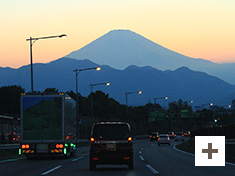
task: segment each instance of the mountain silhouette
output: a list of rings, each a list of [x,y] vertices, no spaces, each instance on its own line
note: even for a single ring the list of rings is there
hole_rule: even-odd
[[[34,64],[34,87],[35,91],[42,91],[48,88],[56,88],[62,91],[68,91],[73,90],[75,93],[75,74],[72,70],[77,69],[101,66],[101,71],[92,70],[80,72],[78,76],[78,82],[79,92],[84,96],[88,96],[90,93],[90,84],[99,83],[110,82],[111,86],[97,86],[93,88],[93,91],[102,90],[121,103],[125,105],[125,92],[142,90],[144,93],[140,95],[136,94],[132,94],[128,96],[129,105],[143,105],[149,102],[153,102],[153,99],[157,97],[168,96],[170,100],[158,100],[160,104],[164,104],[181,99],[185,101],[194,100],[195,105],[212,102],[219,104],[230,104],[235,97],[235,86],[228,83],[218,78],[199,71],[193,71],[185,66],[172,71],[162,71],[150,66],[140,67],[132,65],[122,70],[115,69],[106,65],[100,65],[88,60],[79,60],[67,58],[61,58],[57,60],[46,64]],[[17,69],[7,68],[0,68],[0,86],[17,85],[22,86],[26,91],[30,91],[30,64]]]
[[[74,58],[79,60],[88,59],[92,61],[101,65],[108,65],[114,68],[119,69],[124,69],[130,65],[143,66],[151,66],[160,70],[174,70],[180,67],[184,66],[189,68],[192,70],[201,71],[218,77],[234,85],[235,85],[235,63],[226,63],[220,64],[209,61],[208,60],[191,58],[165,48],[138,34],[129,30],[113,30],[104,35],[97,39],[80,49],[72,52],[64,57]]]

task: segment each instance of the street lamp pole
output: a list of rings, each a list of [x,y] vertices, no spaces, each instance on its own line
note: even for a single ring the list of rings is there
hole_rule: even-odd
[[[42,39],[57,38],[57,37],[59,38],[63,38],[68,36],[65,34],[61,34],[63,35],[50,36],[44,37],[40,37],[34,38],[30,37],[29,39],[26,39],[26,41],[30,41],[30,55],[31,71],[31,92],[35,91],[34,90],[33,85],[33,62],[32,47],[33,45],[37,40]]]
[[[207,105],[213,106],[213,103],[208,103],[204,104],[201,104],[202,118],[202,127],[204,127],[205,121],[204,123],[204,118],[203,107]]]
[[[163,99],[167,100],[169,98],[166,96],[164,97],[160,97],[154,98],[154,104],[156,107],[156,100],[159,99]]]
[[[99,67],[92,67],[90,68],[78,69],[74,69],[73,72],[75,72],[76,78],[76,125],[77,123],[76,133],[77,139],[78,137],[78,126],[79,114],[78,99],[78,76],[81,71],[93,70],[97,70],[98,71],[102,69]]]
[[[142,94],[142,91],[134,91],[132,92],[125,92],[126,98],[126,116],[128,113],[128,95],[130,94],[139,93],[137,94]]]
[[[90,93],[91,97],[91,121],[93,121],[93,123],[97,120],[94,118],[93,111],[93,96],[92,91],[93,93],[92,89],[93,91],[93,87],[100,85],[104,85],[108,86],[111,84],[108,82],[106,83],[102,83],[90,84],[91,90],[91,95]]]

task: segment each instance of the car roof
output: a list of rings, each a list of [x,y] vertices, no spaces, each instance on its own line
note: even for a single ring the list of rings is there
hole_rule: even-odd
[[[165,137],[170,135],[166,134],[161,134],[158,136],[165,136]]]

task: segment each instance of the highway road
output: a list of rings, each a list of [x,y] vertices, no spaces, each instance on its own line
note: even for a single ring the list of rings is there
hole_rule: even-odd
[[[176,144],[173,140],[171,146],[165,145],[158,146],[155,141],[151,142],[148,140],[139,140],[134,142],[134,170],[129,170],[127,166],[123,165],[98,165],[96,171],[90,171],[88,162],[89,156],[89,147],[80,148],[77,153],[75,157],[66,159],[60,158],[54,158],[28,159],[21,157],[9,160],[0,160],[0,176],[35,176],[39,175],[60,176],[68,175],[69,176],[111,176],[150,176],[154,175],[169,176],[199,176],[203,175],[208,176],[220,176],[222,175],[227,176],[234,175],[235,171],[235,166],[229,165],[222,167],[195,167],[194,156],[183,153],[176,150],[172,147]]]

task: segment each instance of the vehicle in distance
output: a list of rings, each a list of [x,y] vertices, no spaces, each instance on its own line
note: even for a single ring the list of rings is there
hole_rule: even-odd
[[[57,155],[66,157],[69,156],[74,156],[76,152],[76,125],[74,122],[76,121],[75,112],[76,104],[74,100],[65,93],[45,93],[41,94],[21,94],[21,142],[19,150],[19,155],[24,155],[28,158],[38,156],[42,156],[49,155],[53,156]]]
[[[158,146],[160,146],[160,144],[166,144],[170,145],[170,138],[168,134],[160,134],[158,138]]]
[[[158,132],[151,132],[150,137],[150,141],[157,140],[159,135]]]
[[[133,149],[131,133],[129,124],[124,122],[101,122],[99,123],[95,123],[92,128],[91,135],[90,149],[89,162],[89,169],[92,170],[96,169],[96,165],[103,164],[116,164],[120,165],[124,164],[128,166],[131,171],[133,168]]]
[[[174,132],[168,132],[168,134],[170,138],[171,139],[175,137],[175,136]]]
[[[182,141],[186,140],[185,139],[184,133],[182,132],[175,132],[175,141],[181,140]]]

